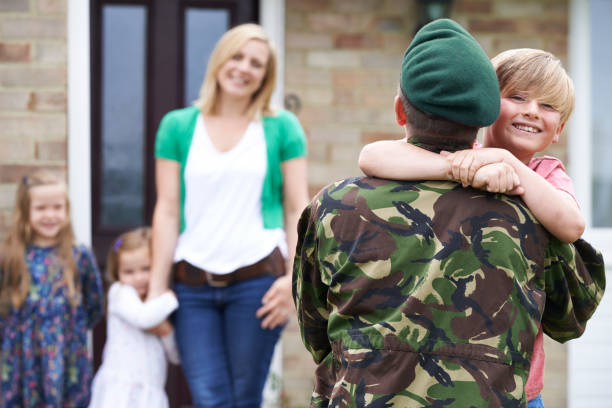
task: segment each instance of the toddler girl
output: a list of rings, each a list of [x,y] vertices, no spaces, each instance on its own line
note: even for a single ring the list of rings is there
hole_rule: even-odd
[[[83,246],[75,246],[69,214],[69,203],[65,184],[50,172],[39,171],[25,178],[18,185],[12,223],[0,250],[0,407],[86,407],[89,401],[92,372],[90,358],[87,347],[87,329],[92,328],[103,314],[103,291],[100,276],[92,253]]]
[[[107,337],[103,355],[103,363],[94,380],[93,386],[91,408],[139,408],[168,408],[168,401],[164,389],[167,372],[166,357],[175,364],[179,363],[172,327],[165,319],[179,305],[172,291],[168,291],[152,300],[145,302],[149,282],[150,266],[151,229],[146,227],[132,230],[119,236],[110,251],[107,260],[107,274],[111,284],[108,295]],[[145,330],[155,327],[155,331],[160,337]]]

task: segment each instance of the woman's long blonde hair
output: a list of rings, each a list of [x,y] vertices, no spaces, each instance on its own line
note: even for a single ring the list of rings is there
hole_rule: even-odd
[[[2,244],[0,251],[0,314],[6,315],[11,306],[16,309],[20,307],[27,297],[30,289],[30,274],[26,264],[25,257],[26,247],[34,238],[30,223],[31,189],[38,186],[55,185],[66,185],[54,173],[44,170],[39,170],[29,176],[23,177],[18,186],[17,191],[11,226]],[[62,271],[71,305],[76,306],[81,302],[77,290],[77,270],[72,251],[74,242],[74,236],[70,218],[69,200],[66,193],[66,223],[59,232],[57,237],[59,266]]]
[[[257,119],[263,114],[271,114],[270,101],[276,81],[277,59],[276,54],[269,37],[260,25],[249,23],[236,26],[225,33],[217,43],[210,57],[203,83],[200,90],[199,97],[194,103],[205,115],[213,114],[219,93],[219,86],[217,82],[217,75],[222,65],[238,52],[248,40],[258,40],[266,44],[269,50],[269,56],[264,77],[260,88],[253,94],[251,103],[246,114],[250,119]]]

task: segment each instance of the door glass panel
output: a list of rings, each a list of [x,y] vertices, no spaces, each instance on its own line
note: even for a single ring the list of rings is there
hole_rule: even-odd
[[[593,198],[593,227],[612,227],[612,138],[609,137],[609,133],[612,128],[612,115],[610,115],[610,100],[612,93],[612,77],[609,72],[612,65],[612,47],[609,46],[609,42],[612,37],[612,2],[608,0],[590,0],[591,10],[590,38],[592,42],[591,53],[592,80],[591,89],[592,150]]]
[[[102,153],[102,186],[101,209],[102,225],[108,227],[144,224],[144,147],[146,100],[145,96],[146,67],[146,35],[147,15],[145,6],[104,5],[103,9],[102,24]]]
[[[229,28],[229,12],[225,9],[216,9],[186,8],[185,13],[185,77],[184,102],[185,106],[189,106],[197,99],[204,76],[209,57],[217,41]]]

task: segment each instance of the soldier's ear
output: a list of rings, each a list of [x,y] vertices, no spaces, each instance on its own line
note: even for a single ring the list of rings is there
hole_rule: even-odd
[[[401,100],[399,95],[396,95],[394,101],[394,107],[395,111],[396,121],[398,125],[402,126],[406,125],[407,119],[406,121],[406,116],[402,105]]]

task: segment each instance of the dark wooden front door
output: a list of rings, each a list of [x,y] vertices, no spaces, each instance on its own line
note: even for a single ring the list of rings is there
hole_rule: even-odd
[[[258,21],[259,0],[90,0],[91,26],[91,103],[92,219],[93,249],[103,272],[106,255],[116,235],[136,226],[150,225],[155,202],[154,159],[153,151],[156,129],[163,115],[170,110],[190,105],[198,94],[209,55],[218,38],[229,28],[241,23]],[[172,408],[189,406],[190,396],[179,368],[172,367],[169,372],[168,391]],[[94,367],[99,367],[105,338],[105,324],[101,323],[94,332]]]

